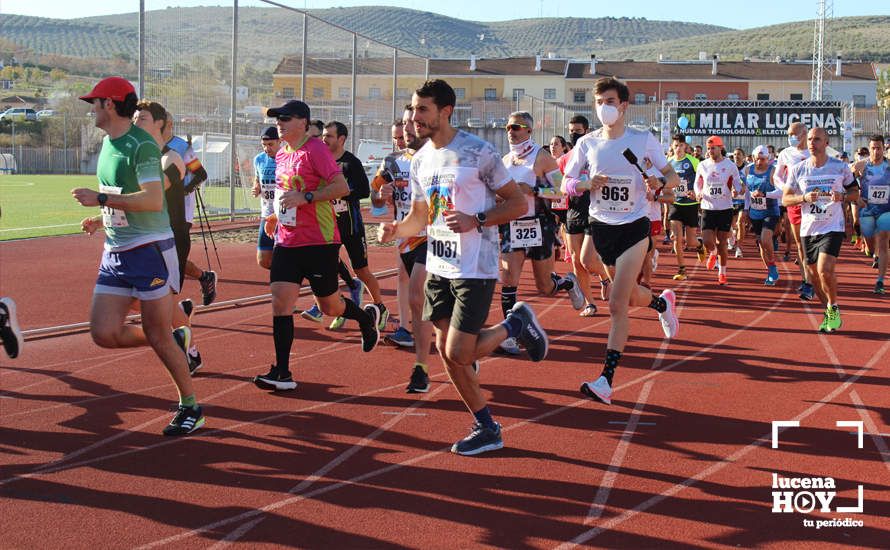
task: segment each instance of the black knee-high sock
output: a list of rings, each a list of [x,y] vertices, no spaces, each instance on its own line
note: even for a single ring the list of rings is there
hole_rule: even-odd
[[[603,370],[601,374],[606,378],[611,386],[614,372],[618,365],[618,362],[622,354],[618,350],[607,349]]]
[[[516,302],[517,287],[513,286],[502,286],[501,295],[501,301],[502,311],[505,318]]]
[[[352,276],[344,262],[340,259],[338,267],[338,273],[341,278],[352,291],[356,288],[356,284]]]
[[[275,347],[276,359],[276,365],[280,373],[289,373],[289,358],[294,336],[294,332],[293,315],[286,315],[282,316],[273,316],[273,338]]]
[[[345,308],[342,315],[344,318],[358,321],[360,324],[370,322],[370,319],[367,313],[361,309],[349,298],[343,297]]]

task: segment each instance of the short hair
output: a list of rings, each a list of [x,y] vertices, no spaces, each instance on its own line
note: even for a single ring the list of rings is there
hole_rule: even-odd
[[[129,92],[122,101],[111,100],[115,108],[115,110],[118,116],[130,119],[137,110],[138,97],[134,92]],[[108,101],[108,99],[102,99],[103,104],[104,106],[104,101]]]
[[[589,129],[589,121],[586,117],[582,115],[576,114],[569,120],[569,124],[581,124],[585,130]]]
[[[446,81],[439,79],[432,79],[426,81],[413,92],[419,97],[426,98],[431,98],[436,106],[441,109],[447,106],[455,107],[456,101],[456,96],[454,90]]]
[[[686,143],[686,137],[683,133],[679,133],[672,136],[672,141],[679,141],[685,143]]]
[[[595,95],[601,95],[606,92],[613,89],[617,91],[620,101],[625,102],[629,101],[629,88],[625,83],[613,77],[604,77],[597,80],[594,85],[594,91]]]
[[[393,120],[392,127],[403,127],[404,125],[404,121],[400,119]]]
[[[345,124],[338,121],[331,121],[323,127],[327,129],[335,128],[337,137],[344,137],[344,138],[348,137],[348,130]]]
[[[510,113],[509,118],[518,118],[524,120],[527,125],[531,128],[535,127],[534,126],[534,120],[531,114],[525,111],[517,111]]]
[[[320,133],[322,133],[325,127],[325,125],[323,121],[319,119],[310,120],[308,124],[316,127]],[[307,131],[309,126],[307,124]]]
[[[875,141],[879,142],[883,143],[881,144],[885,143],[884,135],[876,134],[871,136],[870,135],[869,142]]]
[[[144,99],[136,102],[134,114],[136,110],[141,111],[148,111],[151,115],[154,121],[163,121],[161,128],[163,130],[167,123],[168,112],[160,103]]]

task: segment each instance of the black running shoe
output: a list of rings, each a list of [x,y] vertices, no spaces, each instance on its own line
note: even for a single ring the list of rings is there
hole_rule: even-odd
[[[177,413],[168,425],[163,430],[163,435],[171,436],[186,435],[198,429],[204,425],[205,419],[202,413],[202,408],[199,406],[190,407],[179,405]]]
[[[202,291],[203,305],[206,306],[212,304],[216,296],[216,286],[217,276],[214,271],[205,271],[199,279],[200,284]]]
[[[184,313],[188,319],[190,324],[194,313],[194,304],[192,300],[187,298],[178,302],[180,308]]]
[[[19,354],[23,345],[23,339],[17,319],[15,302],[10,298],[4,297],[0,299],[0,339],[2,339],[3,346],[7,354],[11,358],[16,358]]]
[[[362,338],[362,347],[364,352],[370,352],[377,345],[379,338],[379,331],[378,324],[380,317],[380,311],[376,304],[366,304],[363,309],[370,319],[370,323],[361,324],[360,327]]]
[[[451,449],[452,453],[468,456],[472,456],[489,451],[503,448],[503,441],[501,435],[501,425],[496,423],[496,430],[484,427],[477,422],[472,426],[470,434],[468,436],[454,444]]]
[[[191,352],[187,352],[189,367],[190,374],[193,375],[203,366],[202,360],[199,350],[198,352],[196,348],[194,356]]]
[[[406,393],[412,394],[415,393],[426,393],[430,390],[429,377],[427,373],[420,364],[415,364],[409,383],[406,389]]]
[[[272,365],[268,374],[255,376],[253,379],[254,384],[260,389],[276,391],[294,390],[298,386],[293,380],[290,372],[285,373],[281,373],[276,365]]]
[[[515,316],[519,318],[522,324],[522,328],[517,338],[526,350],[533,361],[537,362],[542,360],[547,356],[549,344],[548,338],[542,327],[538,322],[534,313],[530,306],[525,303],[520,301],[515,304],[508,314],[508,316]]]

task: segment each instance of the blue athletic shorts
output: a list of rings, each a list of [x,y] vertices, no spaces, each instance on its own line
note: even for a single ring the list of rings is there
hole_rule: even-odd
[[[170,239],[154,242],[132,249],[119,252],[103,251],[94,293],[99,294],[110,294],[134,297],[142,301],[158,299],[164,297],[171,291],[175,293],[179,293],[179,267],[174,239]]]
[[[267,235],[264,230],[265,220],[261,220],[259,226],[259,234],[257,244],[257,249],[265,251],[272,251],[274,247],[274,240]]]
[[[885,212],[877,216],[861,213],[860,214],[860,227],[862,236],[870,238],[877,232],[883,232],[890,231],[890,212]]]

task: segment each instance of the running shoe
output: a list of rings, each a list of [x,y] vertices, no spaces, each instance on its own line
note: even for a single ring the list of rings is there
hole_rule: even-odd
[[[658,249],[654,249],[653,252],[651,261],[652,271],[654,273],[657,269],[659,254],[659,253]]]
[[[572,283],[572,287],[567,290],[569,296],[573,307],[575,310],[579,310],[584,306],[585,298],[579,283],[574,273],[569,272],[564,278]]]
[[[179,307],[187,317],[190,325],[194,312],[194,305],[192,299],[185,299],[178,302]]]
[[[878,280],[875,285],[874,290],[874,294],[882,295],[885,294],[884,282],[882,280]]]
[[[480,366],[478,361],[474,361],[471,366],[475,374],[478,376],[480,370]]]
[[[872,268],[875,269],[877,269],[878,268],[879,260],[878,256],[873,256]]]
[[[385,306],[381,303],[376,305],[378,310],[378,315],[379,317],[377,327],[379,332],[384,330],[388,321],[389,317],[389,312]]]
[[[828,322],[828,314],[827,310],[823,312],[823,319],[818,329],[818,332],[825,333],[829,332],[827,324]]]
[[[384,337],[384,341],[392,345],[403,347],[414,347],[414,340],[411,332],[403,327],[399,327],[395,332]]]
[[[15,301],[7,296],[0,299],[0,338],[2,338],[3,346],[5,351],[10,358],[16,358],[19,354],[23,346],[23,337],[17,319]]]
[[[305,320],[314,322],[321,323],[323,315],[317,304],[313,304],[313,305],[310,309],[302,311],[300,315]]]
[[[281,373],[275,365],[272,365],[269,372],[264,375],[258,375],[253,378],[253,383],[260,389],[277,391],[294,390],[297,386],[296,382],[294,382],[290,373]]]
[[[672,243],[671,238],[669,234],[666,234],[661,243],[666,245]]]
[[[365,285],[359,278],[354,278],[353,281],[356,286],[356,289],[350,289],[350,296],[351,300],[355,303],[357,307],[361,308],[363,304],[363,297],[365,289]]]
[[[732,233],[731,233],[728,238],[727,242],[729,249],[731,249],[735,248],[737,243],[736,239]]]
[[[659,313],[659,318],[666,338],[672,338],[676,336],[679,331],[679,319],[676,312],[676,296],[672,289],[666,289],[661,293],[660,298],[664,299],[667,306],[665,311]]]
[[[597,314],[598,310],[596,304],[590,303],[584,307],[579,314],[580,317],[593,317]]]
[[[605,376],[601,376],[593,382],[585,382],[581,385],[580,390],[582,394],[605,404],[611,404],[612,389],[608,381]]]
[[[736,246],[734,256],[736,258],[743,258],[743,253],[740,247],[741,246]]]
[[[834,332],[841,328],[842,322],[839,308],[836,304],[827,310],[827,320],[826,325],[829,332]]]
[[[515,338],[509,337],[503,341],[499,344],[498,351],[510,355],[518,355],[522,352],[519,347]]]
[[[202,292],[203,305],[206,306],[212,304],[216,296],[216,290],[217,274],[213,271],[204,271],[199,279]]]
[[[699,262],[704,262],[706,258],[706,251],[703,244],[701,237],[697,237],[698,245],[696,249],[697,256]]]
[[[775,286],[776,284],[776,280],[772,278],[768,275],[764,281],[764,285],[767,286]]]
[[[715,269],[718,260],[718,256],[716,252],[711,252],[707,260],[706,267],[709,271]]]
[[[189,368],[191,374],[192,368],[188,351],[191,346],[191,330],[188,326],[183,326],[173,330],[174,339],[177,345],[182,351],[189,362]]]
[[[410,394],[417,393],[426,393],[430,390],[429,377],[427,373],[419,363],[415,363],[406,392]]]
[[[812,301],[815,295],[813,287],[810,283],[802,283],[799,296],[801,300],[808,301]]]
[[[377,305],[373,304],[367,304],[363,309],[370,318],[370,323],[360,324],[363,352],[370,352],[377,345],[379,338],[379,331],[378,324],[380,317],[380,311]]]
[[[682,281],[687,280],[688,277],[686,273],[685,267],[680,267],[677,272],[672,278],[673,280],[678,281]]]
[[[193,432],[201,427],[206,423],[200,406],[187,406],[179,405],[176,414],[169,424],[163,429],[163,434],[167,436],[172,436],[185,435]]]
[[[791,258],[790,257],[790,253],[787,251],[786,251],[783,256],[783,261],[785,262],[789,262]]]
[[[472,456],[486,452],[503,448],[503,441],[501,435],[501,425],[496,423],[496,427],[494,430],[485,427],[477,422],[473,424],[469,435],[453,445],[451,449],[452,453],[468,456]]]
[[[341,316],[338,316],[333,319],[329,326],[329,330],[339,330],[344,325],[346,318]]]
[[[515,316],[519,318],[522,323],[522,328],[517,339],[521,343],[528,353],[533,362],[537,362],[543,360],[547,355],[549,346],[549,342],[546,334],[538,321],[532,308],[524,302],[520,301],[515,304],[508,314],[510,316]]]
[[[780,275],[777,266],[773,265],[769,266],[768,267],[768,277],[773,280],[774,284],[780,279]]]
[[[718,274],[718,285],[722,286],[727,284],[727,277],[725,273],[721,274]]]
[[[194,347],[194,355],[191,350],[187,351],[189,366],[190,375],[194,375],[197,371],[201,369],[203,365],[201,356],[198,350]]]
[[[601,283],[600,293],[602,301],[608,301],[609,293],[609,286],[610,282],[609,279],[601,279],[600,283]]]

